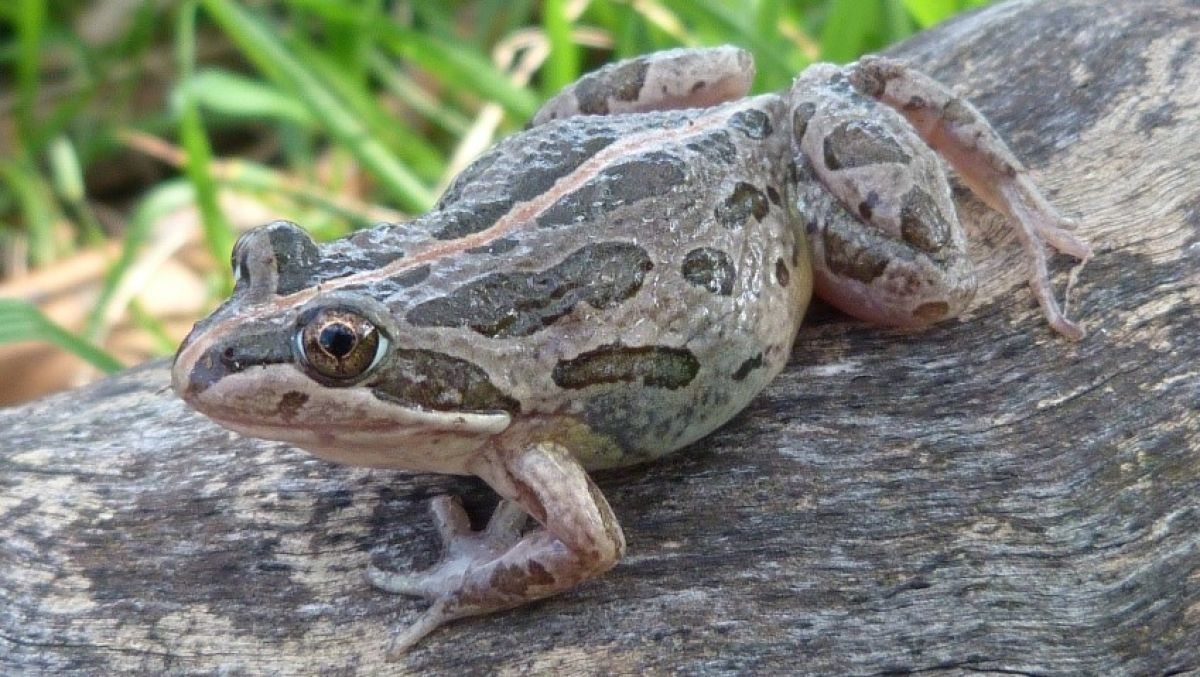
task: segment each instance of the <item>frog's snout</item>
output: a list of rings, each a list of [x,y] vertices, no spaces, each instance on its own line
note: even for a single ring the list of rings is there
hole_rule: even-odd
[[[278,340],[275,329],[270,325],[259,326],[244,325],[239,332],[216,339],[207,334],[196,334],[196,330],[182,344],[172,367],[172,386],[176,393],[190,404],[197,405],[206,391],[227,377],[267,365],[291,363],[294,359],[289,342]]]

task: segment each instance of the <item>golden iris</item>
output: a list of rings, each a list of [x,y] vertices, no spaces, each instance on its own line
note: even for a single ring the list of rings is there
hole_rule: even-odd
[[[353,381],[371,369],[381,358],[387,343],[376,326],[369,320],[352,310],[341,308],[323,308],[304,314],[296,339],[297,348],[302,361],[317,376],[326,381],[341,382]]]

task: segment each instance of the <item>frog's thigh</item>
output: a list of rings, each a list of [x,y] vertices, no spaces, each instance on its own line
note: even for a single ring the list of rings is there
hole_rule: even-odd
[[[934,154],[903,119],[889,108],[839,87],[810,88],[812,95],[797,99],[793,120],[799,165],[810,171],[799,183],[800,213],[807,215],[813,251],[816,293],[848,313],[876,323],[900,326],[921,326],[956,315],[968,305],[974,293],[975,279],[966,251],[966,240],[954,208],[946,175]]]
[[[754,76],[753,60],[747,51],[730,46],[702,49],[676,49],[640,56],[608,65],[584,76],[545,103],[530,122],[530,126],[577,115],[601,115],[705,107],[744,97],[748,92]]]

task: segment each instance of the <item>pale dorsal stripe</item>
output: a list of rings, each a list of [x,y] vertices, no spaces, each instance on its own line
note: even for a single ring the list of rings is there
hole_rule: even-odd
[[[202,354],[214,340],[244,322],[274,315],[287,308],[303,304],[319,293],[357,284],[368,284],[394,276],[404,271],[464,250],[485,245],[508,234],[524,223],[530,222],[565,196],[574,192],[610,165],[642,149],[667,142],[679,142],[725,124],[730,117],[747,106],[738,106],[711,111],[676,129],[652,129],[632,135],[607,147],[555,182],[549,190],[530,200],[517,204],[487,229],[454,240],[429,242],[410,255],[378,268],[334,279],[261,304],[256,304],[235,317],[227,318],[204,333],[204,340],[192,343],[185,351],[189,354]],[[747,99],[747,105],[755,99]]]

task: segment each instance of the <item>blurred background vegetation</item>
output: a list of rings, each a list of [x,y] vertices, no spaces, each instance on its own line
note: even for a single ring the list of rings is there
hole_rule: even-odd
[[[779,90],[810,62],[851,60],[989,0],[303,0],[240,2],[232,0],[5,0],[0,3],[0,404],[18,401],[171,351],[194,320],[217,304],[231,287],[228,254],[239,231],[279,218],[296,221],[322,240],[426,210],[449,179],[498,138],[518,130],[544,98],[603,62],[664,48],[732,43],[753,51],[758,67],[755,91]]]

